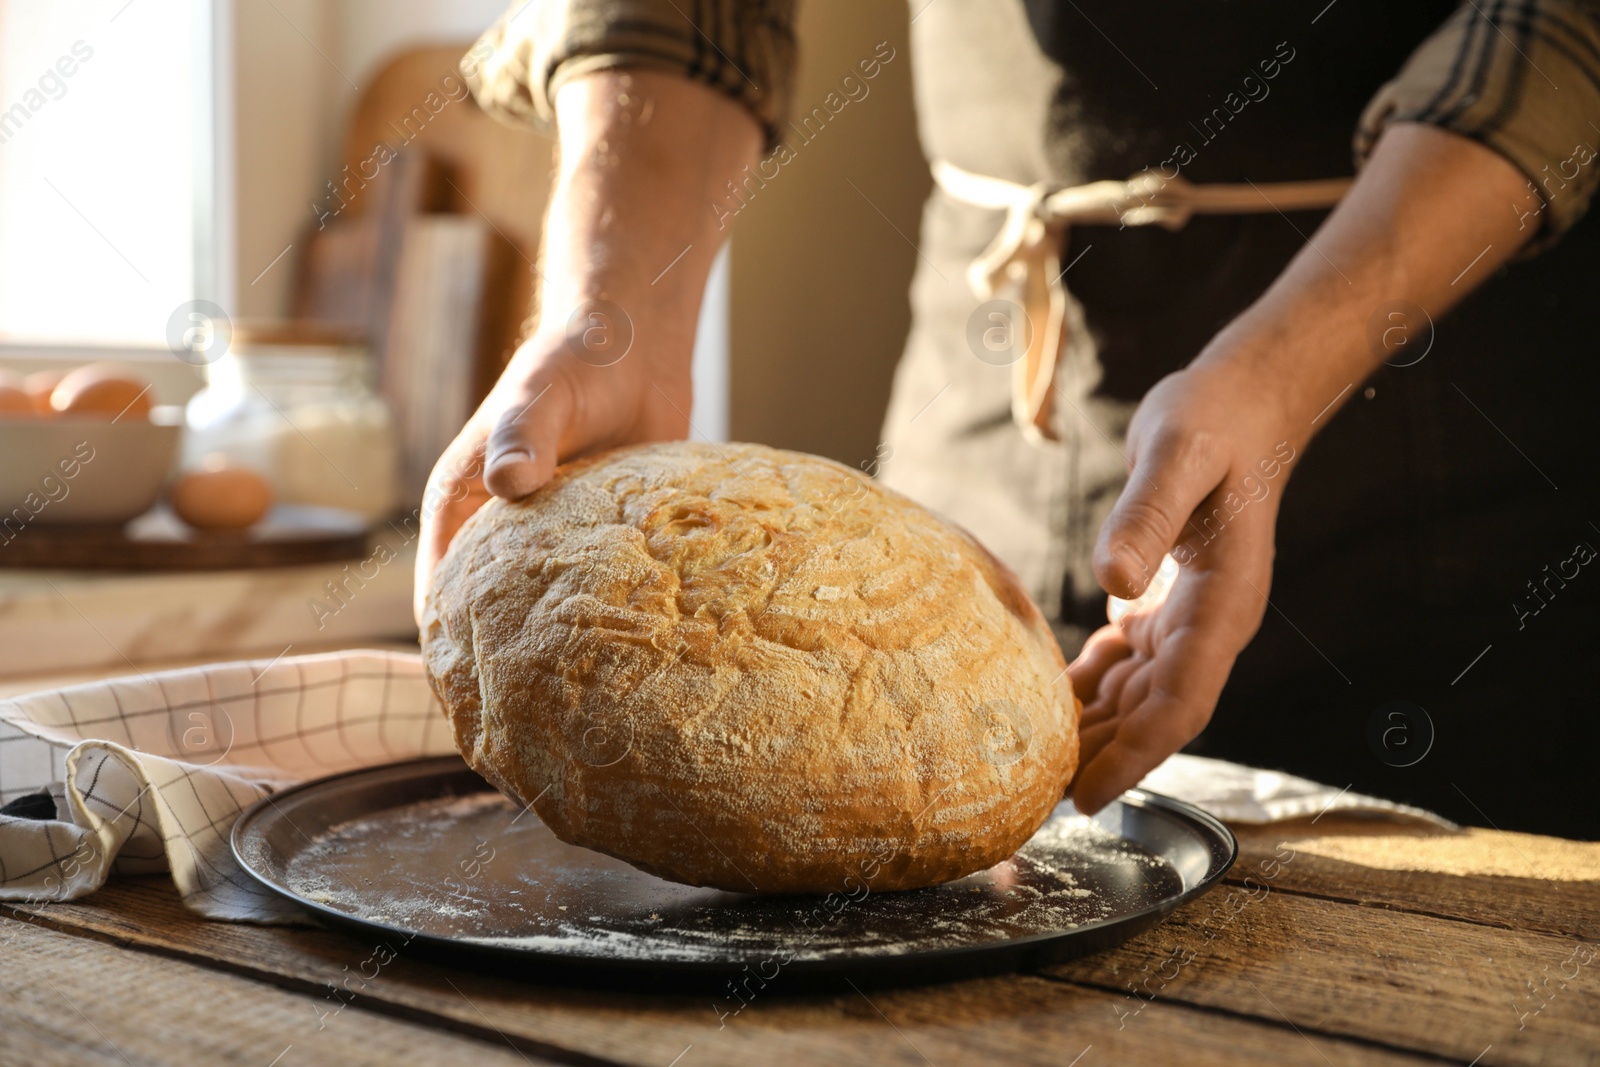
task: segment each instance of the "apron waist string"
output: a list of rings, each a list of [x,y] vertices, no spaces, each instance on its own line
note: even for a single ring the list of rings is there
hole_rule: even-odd
[[[1184,226],[1194,214],[1240,214],[1329,208],[1351,188],[1351,178],[1257,184],[1193,184],[1180,177],[1166,179],[1148,170],[1126,181],[1099,181],[1079,186],[1059,187],[1043,182],[1027,185],[969,172],[941,160],[932,166],[934,181],[947,195],[970,205],[1008,212],[999,234],[967,270],[967,281],[977,296],[987,299],[1006,283],[1019,285],[1029,331],[1026,354],[1013,365],[1012,414],[1025,437],[1034,444],[1057,440],[1053,425],[1053,392],[1058,360],[1066,344],[1066,292],[1060,260],[1070,224],[1160,225],[1173,231]]]

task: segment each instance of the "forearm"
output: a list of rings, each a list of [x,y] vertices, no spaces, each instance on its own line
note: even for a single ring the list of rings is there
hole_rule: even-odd
[[[1229,501],[1262,487],[1263,462],[1278,462],[1280,442],[1302,446],[1388,353],[1369,339],[1368,323],[1384,304],[1409,300],[1436,318],[1512,256],[1532,229],[1519,230],[1518,205],[1526,188],[1521,172],[1497,155],[1460,136],[1418,125],[1390,127],[1351,191],[1264,295],[1208,345],[1191,367],[1163,379],[1146,396],[1130,425],[1127,443],[1133,471],[1095,546],[1096,576],[1113,596],[1138,598],[1169,552],[1182,568],[1164,604],[1133,613],[1074,668],[1089,695],[1083,722],[1084,765],[1073,790],[1081,811],[1096,811],[1197,735],[1209,719],[1235,659],[1260,626],[1271,587],[1274,527],[1281,493],[1249,497],[1262,503],[1246,510]]]
[[[1523,174],[1499,155],[1465,138],[1422,125],[1400,124],[1387,130],[1353,188],[1269,289],[1201,353],[1196,364],[1232,362],[1258,377],[1264,392],[1280,404],[1295,444],[1302,444],[1327,422],[1334,402],[1347,400],[1351,389],[1387,359],[1408,359],[1373,342],[1369,325],[1384,306],[1404,302],[1416,305],[1435,321],[1520,249],[1534,229],[1521,223],[1518,209],[1534,210]],[[1402,325],[1421,344],[1427,321],[1412,313]]]
[[[555,336],[566,330],[569,319],[586,301],[607,300],[622,308],[632,322],[636,348],[654,358],[688,360],[703,288],[715,253],[725,235],[711,206],[726,195],[726,183],[757,161],[761,140],[760,128],[746,109],[712,89],[679,76],[647,70],[600,71],[563,85],[555,99],[559,136],[559,163],[543,242],[539,296],[539,333]]]

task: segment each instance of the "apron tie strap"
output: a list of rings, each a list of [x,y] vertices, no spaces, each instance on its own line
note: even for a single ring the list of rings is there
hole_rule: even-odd
[[[1013,365],[1012,417],[1031,444],[1057,440],[1052,423],[1055,374],[1065,342],[1067,300],[1060,259],[1070,224],[1160,225],[1172,231],[1182,228],[1194,214],[1238,214],[1330,208],[1340,200],[1352,184],[1351,178],[1259,184],[1193,184],[1179,176],[1168,179],[1148,170],[1126,181],[1100,181],[1067,188],[1045,182],[1028,185],[969,172],[941,160],[931,167],[935,183],[958,202],[1008,213],[998,234],[967,269],[967,281],[976,295],[987,300],[1007,284],[1019,287],[1029,332],[1026,354]]]

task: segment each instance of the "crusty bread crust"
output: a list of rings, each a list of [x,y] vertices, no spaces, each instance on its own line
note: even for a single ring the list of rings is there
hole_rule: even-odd
[[[616,450],[562,467],[550,483],[523,502],[492,501],[465,525],[433,579],[421,634],[427,670],[468,763],[511,797],[529,805],[562,840],[606,852],[665,879],[741,892],[892,890],[940,883],[994,865],[1023,845],[1058,803],[1076,768],[1078,705],[1050,628],[1011,573],[962,530],[850,468],[817,457],[752,445],[673,443]]]

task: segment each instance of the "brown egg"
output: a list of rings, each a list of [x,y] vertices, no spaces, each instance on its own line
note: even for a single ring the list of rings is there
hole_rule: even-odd
[[[50,402],[51,395],[56,386],[66,375],[67,371],[47,370],[32,372],[23,379],[22,387],[29,397],[36,413],[42,415],[54,415],[55,411]]]
[[[8,417],[25,416],[34,414],[33,403],[25,388],[23,378],[9,371],[0,370],[0,417]]]
[[[175,512],[187,525],[204,530],[230,530],[248,527],[260,520],[272,504],[271,490],[264,478],[252,470],[240,467],[219,467],[209,464],[207,469],[187,472],[179,477],[169,492],[169,500]]]
[[[149,384],[116,364],[96,363],[77,368],[62,378],[50,395],[51,408],[58,414],[112,420],[122,418],[147,420],[153,404]]]
[[[37,416],[31,397],[23,390],[0,384],[0,416],[11,418],[22,416],[33,418]]]

